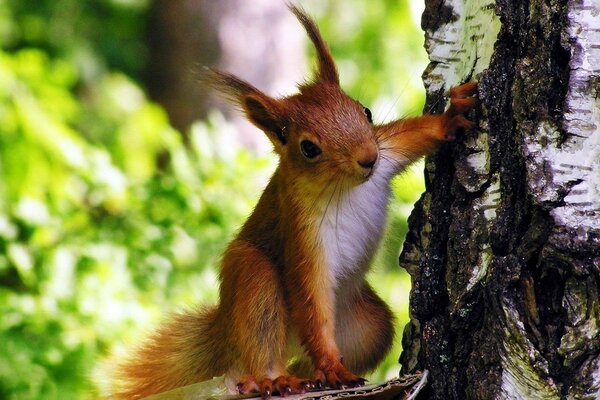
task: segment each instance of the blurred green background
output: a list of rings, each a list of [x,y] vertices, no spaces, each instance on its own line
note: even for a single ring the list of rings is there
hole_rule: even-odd
[[[149,88],[162,65],[152,64],[152,25],[161,10],[156,1],[138,0],[0,0],[0,399],[51,399],[94,398],[102,393],[102,362],[111,354],[121,355],[128,344],[135,342],[169,310],[217,300],[217,267],[220,253],[252,208],[277,163],[273,155],[249,150],[236,141],[235,126],[224,113],[208,104],[206,115],[187,127],[175,129],[166,108],[151,99]],[[317,18],[339,64],[343,88],[372,110],[376,120],[420,113],[424,99],[420,75],[426,63],[418,22],[420,1],[373,1],[317,2],[300,2]],[[384,364],[370,379],[379,381],[397,374],[401,329],[406,322],[409,280],[396,264],[410,209],[424,187],[419,165],[393,182],[396,198],[391,206],[390,226],[370,280],[399,316],[397,344]],[[311,61],[312,50],[306,42],[303,48]]]

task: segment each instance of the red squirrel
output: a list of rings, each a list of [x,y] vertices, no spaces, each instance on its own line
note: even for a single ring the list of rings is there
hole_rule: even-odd
[[[343,92],[332,56],[315,23],[303,10],[291,5],[290,9],[304,27],[316,49],[318,60],[315,79],[299,86],[299,93],[274,99],[236,76],[206,68],[205,81],[240,105],[249,120],[266,134],[279,158],[279,164],[252,213],[223,255],[220,274],[220,301],[218,305],[175,315],[158,329],[119,369],[115,398],[136,399],[223,375],[228,386],[243,394],[256,392],[263,396],[296,394],[317,388],[359,387],[366,381],[359,375],[375,368],[390,348],[393,338],[393,314],[365,279],[385,226],[391,179],[412,162],[435,151],[440,143],[453,140],[457,132],[475,127],[464,115],[475,106],[476,82],[467,83],[450,90],[450,107],[442,114],[400,119],[383,125],[374,124],[369,110]]]

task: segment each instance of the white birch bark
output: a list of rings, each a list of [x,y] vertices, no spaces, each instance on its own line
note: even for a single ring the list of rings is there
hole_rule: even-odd
[[[431,63],[424,77],[428,92],[428,107],[435,111],[441,108],[436,99],[450,87],[473,78],[480,80],[479,132],[467,135],[427,163],[428,188],[410,219],[410,231],[399,263],[412,274],[411,323],[406,327],[401,360],[405,372],[429,368],[431,387],[429,398],[534,399],[600,399],[600,3],[596,0],[545,1],[473,0],[428,0],[423,22]]]

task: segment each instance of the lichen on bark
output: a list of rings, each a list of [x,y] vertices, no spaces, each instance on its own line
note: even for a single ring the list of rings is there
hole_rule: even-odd
[[[431,371],[428,399],[600,398],[600,89],[600,30],[597,25],[600,3],[593,0],[542,0],[516,1],[428,0],[422,24],[426,31],[426,47],[432,60],[423,77],[428,91],[427,111],[438,112],[444,108],[440,96],[451,86],[472,78],[479,79],[480,110],[476,114],[480,126],[426,161],[426,191],[409,219],[409,230],[399,263],[410,272],[413,284],[410,307],[411,323],[404,329],[402,362],[404,373],[425,368]],[[436,16],[434,8],[445,11]]]

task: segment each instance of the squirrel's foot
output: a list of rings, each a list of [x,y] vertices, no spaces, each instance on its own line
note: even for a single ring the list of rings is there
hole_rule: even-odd
[[[343,366],[341,362],[337,361],[328,365],[324,365],[315,370],[315,384],[317,389],[320,389],[326,386],[330,388],[337,389],[350,388],[362,386],[367,380],[352,373]]]
[[[309,380],[302,379],[292,375],[286,376],[280,376],[274,380],[266,378],[258,382],[253,376],[247,375],[242,377],[237,386],[239,394],[260,393],[262,398],[269,398],[273,395],[279,395],[283,397],[294,394],[302,394],[315,388],[314,383]]]
[[[444,114],[446,121],[444,125],[445,140],[451,141],[455,139],[457,131],[462,130],[469,130],[475,128],[475,123],[467,119],[465,116],[470,110],[474,108],[477,103],[477,82],[472,81],[450,89],[450,105]]]
[[[240,378],[240,380],[236,386],[237,390],[238,390],[239,394],[244,394],[255,393],[259,391],[259,385],[257,381],[253,376],[249,375],[245,375]]]

